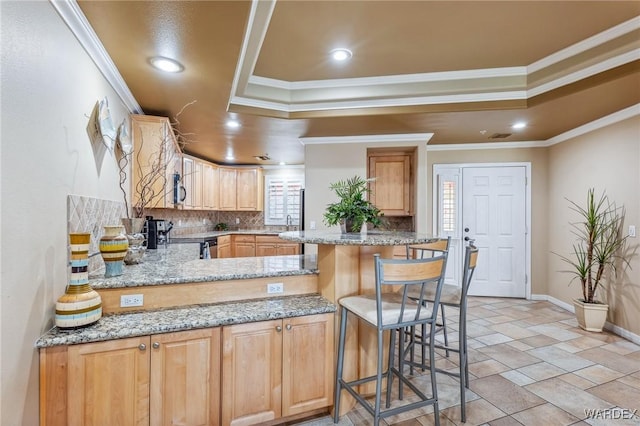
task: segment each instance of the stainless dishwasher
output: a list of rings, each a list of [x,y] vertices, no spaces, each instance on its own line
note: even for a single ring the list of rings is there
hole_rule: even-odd
[[[200,244],[200,259],[210,259],[217,258],[217,247],[218,243],[217,241],[217,237],[206,237]]]

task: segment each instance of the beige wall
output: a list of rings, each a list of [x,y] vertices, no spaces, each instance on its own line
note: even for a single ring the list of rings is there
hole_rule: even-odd
[[[547,218],[547,197],[548,183],[547,148],[519,148],[513,149],[456,150],[452,151],[428,151],[427,158],[427,165],[428,181],[432,181],[434,164],[502,163],[515,162],[531,162],[531,249],[532,253],[531,260],[531,284],[532,294],[546,294],[546,277],[545,273],[547,266],[547,233],[539,231],[545,229]],[[429,208],[427,210],[429,232],[432,232],[432,186],[429,182],[427,195]]]
[[[548,248],[547,253],[548,261],[547,278],[549,295],[566,303],[581,296],[580,285],[576,282],[568,286],[570,275],[558,272],[567,268],[555,255],[549,254],[551,250],[566,254],[570,253],[574,238],[567,224],[577,218],[569,209],[567,199],[583,204],[588,188],[594,187],[598,195],[604,190],[611,200],[626,208],[626,216],[624,226],[625,233],[629,225],[640,225],[640,117],[635,117],[549,148],[549,186],[547,228]],[[628,247],[633,256],[630,260],[632,269],[621,270],[616,278],[600,296],[606,296],[606,300],[610,305],[608,321],[640,336],[640,258],[639,239],[628,239]]]
[[[96,101],[107,95],[115,124],[119,123],[127,113],[117,96],[48,1],[26,2],[1,1],[2,68],[1,73],[1,195],[1,322],[0,326],[1,404],[0,423],[4,426],[38,425],[38,359],[34,344],[39,335],[52,326],[55,302],[64,292],[67,281],[67,194],[75,194],[121,201],[115,158],[107,152],[101,167],[97,167],[86,130],[87,120]]]

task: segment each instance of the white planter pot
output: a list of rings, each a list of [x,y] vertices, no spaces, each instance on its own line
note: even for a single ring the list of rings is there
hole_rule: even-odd
[[[580,327],[585,330],[595,332],[602,332],[605,323],[607,318],[608,305],[604,304],[586,303],[580,300],[574,299],[573,302],[576,318]]]

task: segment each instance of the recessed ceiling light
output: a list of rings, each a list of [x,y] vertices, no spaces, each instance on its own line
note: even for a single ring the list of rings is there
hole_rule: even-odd
[[[528,125],[524,122],[517,122],[511,126],[513,130],[514,129],[522,129],[526,127]]]
[[[229,128],[235,129],[240,127],[241,125],[239,124],[241,123],[236,120],[231,119],[226,122],[226,126]]]
[[[175,60],[164,57],[159,56],[157,57],[152,57],[149,61],[153,67],[162,71],[175,73],[180,72],[184,70],[184,66]]]
[[[343,48],[335,48],[337,49],[333,49],[330,53],[332,58],[336,61],[344,61],[349,59],[352,57],[352,53],[349,49]]]

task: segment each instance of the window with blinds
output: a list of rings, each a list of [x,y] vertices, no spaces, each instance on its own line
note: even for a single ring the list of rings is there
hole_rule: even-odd
[[[290,225],[300,226],[300,220],[301,202],[300,191],[304,186],[304,180],[303,176],[271,176],[267,175],[265,178],[265,202],[264,219],[265,225],[287,225],[287,215],[291,218]]]

